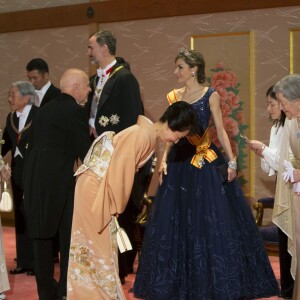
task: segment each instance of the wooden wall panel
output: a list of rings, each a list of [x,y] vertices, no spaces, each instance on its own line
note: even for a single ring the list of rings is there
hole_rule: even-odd
[[[268,8],[282,7],[299,5],[299,0],[236,0],[229,1],[219,0],[212,0],[210,1],[202,0],[131,0],[127,1],[121,0],[105,1],[56,7],[6,13],[0,14],[0,33],[41,29],[61,27],[83,25],[87,25],[91,23],[103,23],[158,18],[180,16],[201,14],[223,12]],[[94,14],[91,18],[87,16],[87,11],[89,7],[93,9]]]

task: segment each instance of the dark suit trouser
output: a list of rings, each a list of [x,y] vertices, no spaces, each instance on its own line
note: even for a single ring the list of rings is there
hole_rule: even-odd
[[[121,279],[125,278],[127,275],[133,271],[133,266],[135,258],[137,254],[137,250],[134,246],[134,237],[136,224],[135,223],[137,217],[141,210],[142,206],[141,202],[145,193],[148,189],[151,180],[152,174],[149,178],[149,175],[151,172],[152,163],[153,159],[151,159],[146,162],[146,164],[136,173],[132,190],[130,198],[126,207],[123,213],[119,216],[118,220],[120,225],[126,232],[133,246],[133,250],[127,251],[121,254],[120,251],[118,256],[119,264],[119,275]]]
[[[15,184],[14,180],[11,181],[13,195],[14,213],[15,225],[16,245],[16,249],[17,267],[29,269],[33,269],[34,267],[33,241],[29,238],[28,229],[28,220],[26,215],[25,210],[23,195],[23,190],[19,186]]]
[[[58,284],[54,277],[53,247],[55,239],[55,236],[49,239],[34,239],[35,271],[39,297],[39,300],[55,300],[57,296],[66,296],[68,260],[69,256],[69,252],[71,231],[73,210],[73,192],[69,197],[64,208],[58,229],[60,260],[60,276]]]
[[[289,254],[287,249],[288,241],[286,234],[280,229],[278,227],[279,243],[279,254],[280,272],[280,276],[281,290],[282,296],[285,296],[292,297],[294,281],[293,276],[292,278],[290,270],[291,266],[291,255]]]
[[[118,220],[120,227],[122,227],[126,232],[133,246],[134,237],[135,221],[138,215],[139,211],[137,207],[133,203],[132,199],[130,199],[123,213],[119,216]],[[134,260],[137,253],[135,248],[132,249],[134,250],[127,251],[123,253],[118,252],[119,274],[119,275],[121,279],[126,277],[133,267]]]

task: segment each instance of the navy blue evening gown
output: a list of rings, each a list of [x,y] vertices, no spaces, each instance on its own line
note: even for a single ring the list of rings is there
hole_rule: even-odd
[[[219,157],[210,163],[206,161],[202,168],[197,168],[190,163],[195,151],[195,146],[191,145],[187,139],[182,139],[179,143],[173,146],[168,158],[168,175],[164,177],[162,185],[159,189],[155,199],[155,203],[146,229],[136,278],[133,290],[136,297],[151,300],[225,300],[250,299],[278,295],[279,289],[259,232],[250,208],[237,181],[223,184],[217,172],[216,167],[224,162],[222,155],[215,145],[210,146]],[[201,130],[200,136],[204,133],[208,126],[211,115],[209,104],[209,98],[214,90],[210,87],[205,96],[192,105],[198,113]]]

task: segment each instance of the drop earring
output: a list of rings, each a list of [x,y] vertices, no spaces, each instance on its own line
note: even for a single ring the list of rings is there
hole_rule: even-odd
[[[195,75],[194,71],[193,73],[192,71],[191,76],[194,77]]]

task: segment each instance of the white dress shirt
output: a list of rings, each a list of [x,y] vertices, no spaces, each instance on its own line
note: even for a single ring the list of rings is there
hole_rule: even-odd
[[[19,133],[22,131],[25,126],[26,121],[32,106],[31,104],[25,106],[22,112],[18,112],[17,110],[16,114],[19,119],[19,125],[18,129]],[[23,157],[17,145],[14,155],[15,158],[18,154],[19,155],[23,158]]]
[[[93,97],[91,107],[91,109],[89,121],[89,125],[94,128],[95,128],[95,119],[97,111],[99,100],[101,96],[101,94],[105,84],[109,77],[110,72],[108,72],[116,63],[118,61],[114,60],[113,62],[108,65],[107,65],[105,69],[100,69],[102,68],[97,69],[97,74],[99,78]]]
[[[43,88],[39,90],[35,90],[37,94],[39,99],[38,98],[39,102],[37,103],[34,104],[39,107],[40,106],[44,96],[51,85],[51,82],[49,81],[42,87]]]

